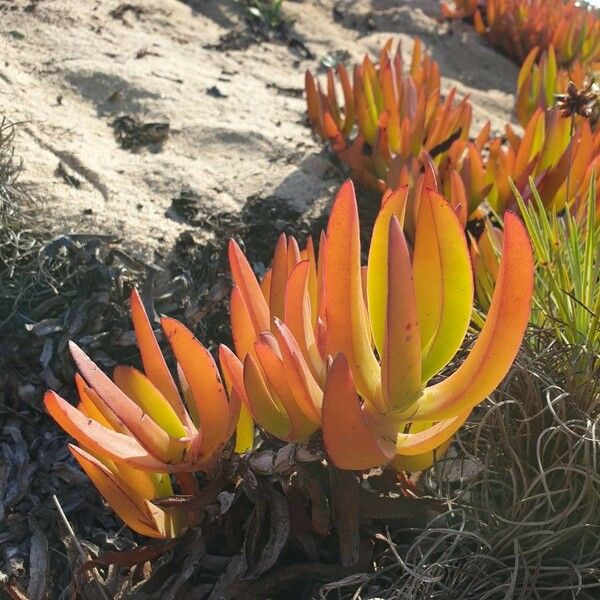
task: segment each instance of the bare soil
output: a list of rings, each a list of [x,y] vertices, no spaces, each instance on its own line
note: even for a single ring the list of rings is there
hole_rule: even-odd
[[[455,85],[461,95],[468,94],[475,105],[474,132],[489,118],[497,128],[510,119],[517,68],[485,45],[465,23],[441,24],[436,0],[345,0],[285,1],[283,12],[289,23],[282,31],[264,32],[249,24],[244,7],[230,0],[146,0],[132,3],[70,0],[1,0],[0,112],[19,122],[17,148],[26,168],[21,180],[35,189],[48,201],[40,218],[59,233],[102,233],[118,235],[133,254],[151,264],[160,264],[181,232],[190,227],[170,203],[186,187],[194,191],[202,215],[241,210],[251,200],[256,208],[265,197],[306,214],[328,202],[344,174],[306,127],[302,77],[305,69],[320,70],[320,60],[335,51],[347,51],[351,63],[370,51],[374,56],[388,37],[400,38],[408,58],[412,47],[411,36],[418,36],[440,64],[446,90]],[[129,117],[145,127],[141,133],[118,143],[119,117]],[[195,223],[197,234],[203,229],[201,220]]]

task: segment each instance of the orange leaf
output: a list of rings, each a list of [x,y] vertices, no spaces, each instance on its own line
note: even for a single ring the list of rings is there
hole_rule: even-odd
[[[288,263],[287,252],[288,248],[286,235],[283,232],[279,237],[276,245],[271,268],[270,298],[269,303],[271,318],[283,318],[284,310],[284,298],[288,272]],[[261,334],[261,331],[256,332]]]
[[[329,371],[323,402],[322,427],[324,444],[328,455],[338,468],[350,470],[363,470],[380,466],[388,462],[395,455],[395,440],[387,440],[370,428],[356,393],[350,368],[343,354],[337,354]]]
[[[181,461],[185,455],[187,443],[173,438],[167,433],[153,420],[130,398],[113,383],[74,342],[69,342],[71,353],[83,377],[107,405],[122,421],[129,430],[153,456],[167,463],[173,463]]]
[[[293,442],[305,441],[318,428],[318,424],[308,419],[300,408],[290,387],[282,357],[278,356],[271,346],[263,341],[265,336],[269,336],[272,334],[263,334],[261,341],[255,344],[256,356],[269,387],[271,395],[275,395],[284,408],[289,420],[289,430],[286,437],[288,441]]]
[[[234,283],[239,289],[242,296],[255,331],[256,336],[263,331],[269,331],[270,319],[269,307],[263,295],[257,280],[246,258],[237,244],[234,240],[230,240],[228,250],[230,266]]]
[[[212,356],[208,351],[183,324],[169,317],[162,317],[161,325],[188,383],[200,422],[198,427],[202,432],[202,443],[199,451],[202,456],[193,456],[192,461],[208,456],[227,442],[227,434],[229,430],[230,412],[227,397],[218,369]]]
[[[397,439],[396,450],[398,454],[409,456],[416,456],[433,450],[449,440],[463,424],[470,414],[472,409],[470,407],[456,416],[434,423],[428,423],[429,426],[420,428],[420,431],[413,433],[400,433]],[[417,421],[416,426],[421,425]]]
[[[276,319],[274,323],[275,327],[275,336],[282,357],[288,383],[298,405],[308,419],[317,424],[320,422],[320,417],[323,392],[314,378],[302,354],[301,350],[289,329],[284,323]]]
[[[108,503],[124,522],[135,531],[143,535],[155,538],[171,537],[165,531],[171,527],[170,519],[164,511],[155,506],[139,495],[121,479],[91,455],[76,446],[69,444],[69,450]],[[172,536],[175,532],[169,532]]]
[[[182,423],[187,426],[192,425],[176,385],[164,359],[141,299],[135,287],[132,291],[130,299],[132,318],[137,341],[146,375],[172,406]]]
[[[380,394],[380,369],[371,347],[371,335],[363,295],[360,258],[361,258],[358,213],[352,181],[346,181],[337,194],[328,223],[324,263],[324,280],[326,303],[328,350],[330,354],[344,353],[352,370],[357,389],[362,396],[381,405]]]
[[[510,212],[506,212],[502,254],[498,277],[489,312],[482,330],[473,348],[464,362],[454,373],[441,382],[426,389],[416,412],[411,418],[415,420],[440,420],[453,417],[478,404],[498,386],[508,371],[519,349],[529,319],[533,284],[533,259],[531,246],[526,230],[517,216]]]
[[[243,360],[247,354],[253,350],[253,345],[258,333],[253,326],[249,312],[239,287],[233,286],[230,297],[230,319],[232,335],[235,349],[238,356]]]
[[[369,251],[367,275],[367,292],[370,322],[376,347],[381,356],[383,351],[386,323],[388,276],[388,256],[389,224],[392,216],[396,216],[400,223],[403,223],[408,193],[408,186],[403,186],[394,191],[387,191],[382,200],[382,205],[374,225]]]
[[[48,412],[54,419],[66,432],[91,451],[99,455],[115,460],[120,460],[143,470],[159,472],[165,472],[167,468],[166,464],[150,455],[148,451],[134,438],[114,431],[103,426],[88,417],[52,391],[47,391],[44,397],[44,403]]]
[[[413,266],[415,289],[423,354],[422,367],[422,378],[425,383],[450,361],[462,343],[469,324],[474,291],[471,264],[465,235],[457,216],[442,195],[426,187],[421,199],[417,225]]]
[[[248,354],[244,361],[244,385],[248,400],[252,408],[252,412],[255,419],[263,430],[283,440],[287,440],[290,427],[290,422],[288,416],[272,396],[265,381],[258,364],[256,360],[252,354]]]
[[[382,393],[388,411],[399,412],[406,410],[417,400],[421,392],[421,344],[410,254],[403,232],[396,217],[392,216],[389,226],[388,279],[386,318],[386,329],[381,364]]]
[[[324,379],[325,365],[317,345],[311,312],[311,304],[308,289],[311,266],[307,259],[298,263],[289,276],[285,293],[285,300],[284,321],[289,328],[299,346],[306,361],[315,379],[320,382]]]

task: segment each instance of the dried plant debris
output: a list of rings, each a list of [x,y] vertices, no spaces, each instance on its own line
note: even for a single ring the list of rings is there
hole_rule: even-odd
[[[202,214],[207,212],[202,210],[203,198],[194,190],[188,186],[184,186],[178,195],[172,199],[170,207],[167,212],[167,216],[172,218],[179,219],[190,225],[196,226],[204,224]]]
[[[351,513],[335,518],[336,508],[327,468],[323,463],[322,450],[315,454],[308,446],[286,445],[280,442],[264,442],[259,452],[243,457],[233,457],[224,466],[223,482],[229,482],[224,490],[207,502],[208,495],[203,491],[195,497],[173,497],[169,502],[204,511],[205,517],[200,531],[191,531],[171,548],[153,545],[139,549],[138,561],[146,560],[154,547],[157,551],[146,578],[135,589],[134,598],[150,598],[171,594],[183,597],[222,599],[311,598],[323,582],[367,569],[372,555],[372,531],[384,530],[375,520],[394,514],[393,521],[397,523],[422,523],[432,506],[431,500],[401,497],[397,494],[380,495],[370,484],[370,479],[354,479],[351,485],[356,499],[351,512],[356,518],[343,526],[356,533],[356,553],[353,564],[345,567],[339,564],[339,536],[331,523],[343,521]],[[103,565],[111,562],[124,566],[128,560],[136,560],[136,551],[119,554],[106,554],[92,564]],[[348,491],[338,482],[338,493]]]
[[[132,15],[136,20],[141,18],[147,11],[141,6],[129,3],[121,3],[115,8],[109,11],[109,15],[114,19],[122,21],[126,26],[131,26],[127,19],[126,20],[127,15]]]
[[[238,25],[228,30],[225,34],[221,35],[217,43],[204,45],[206,49],[225,52],[245,50],[256,44],[271,42],[286,44],[291,52],[302,58],[311,60],[315,58],[314,54],[295,30],[293,22],[285,18],[281,13],[281,0],[268,0],[264,2],[259,0],[242,0],[240,4],[244,10],[243,16]]]
[[[598,474],[598,428],[600,393],[598,357],[590,355],[584,348],[561,346],[539,332],[535,352],[525,351],[488,407],[478,411],[458,436],[456,453],[440,462],[421,481],[433,495],[447,498],[448,510],[432,519],[425,530],[395,529],[381,539],[383,546],[374,576],[365,574],[358,580],[345,579],[321,588],[321,598],[353,599],[458,598],[465,600],[506,598],[531,599],[597,598],[600,593],[600,514],[597,509],[600,481]]]
[[[170,126],[168,122],[143,122],[135,117],[127,115],[122,115],[109,124],[114,130],[117,141],[124,149],[134,150],[143,146],[149,146],[151,151],[159,151],[163,143],[167,140],[170,130]]]
[[[72,173],[70,169],[60,160],[55,172],[56,176],[61,177],[68,185],[77,189],[81,188],[82,184],[82,180]]]
[[[229,96],[228,95],[222,92],[218,86],[214,85],[206,89],[207,96],[208,95],[215,98],[222,99],[226,98]]]
[[[0,431],[0,448],[2,467],[0,477],[0,583],[26,591],[28,598],[58,597],[51,590],[67,589],[70,581],[71,570],[65,560],[64,550],[56,529],[57,514],[51,499],[53,494],[59,495],[65,509],[77,526],[77,533],[84,539],[108,547],[129,548],[133,542],[128,531],[109,542],[108,538],[117,534],[121,525],[103,508],[100,497],[88,483],[83,473],[73,465],[66,449],[63,436],[57,434],[56,428],[43,414],[25,409],[10,413],[0,404],[0,419],[4,424]]]

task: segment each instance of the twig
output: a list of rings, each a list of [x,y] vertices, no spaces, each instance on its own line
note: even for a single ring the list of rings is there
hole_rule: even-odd
[[[82,562],[86,562],[88,558],[81,545],[78,539],[60,504],[56,495],[52,495],[52,499],[55,505],[60,518],[67,531],[68,534],[74,542]],[[92,569],[93,574],[92,581],[100,595],[105,600],[110,600],[110,599],[105,590],[98,580],[99,574],[96,569]]]

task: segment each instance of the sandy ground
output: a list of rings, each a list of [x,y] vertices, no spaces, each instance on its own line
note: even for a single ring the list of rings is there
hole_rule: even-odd
[[[0,112],[20,124],[16,148],[25,165],[23,180],[47,200],[39,220],[51,224],[60,233],[102,232],[119,235],[131,252],[151,263],[160,263],[180,233],[189,226],[166,214],[173,198],[187,185],[200,195],[206,211],[241,210],[249,198],[273,196],[304,211],[328,200],[343,177],[305,125],[305,104],[302,94],[304,69],[318,69],[319,60],[334,50],[346,50],[356,60],[368,51],[374,54],[389,36],[401,37],[408,57],[411,35],[418,35],[439,62],[446,90],[455,85],[460,94],[469,94],[475,106],[475,132],[489,118],[497,128],[510,119],[517,69],[511,62],[486,47],[465,23],[441,24],[436,0],[324,0],[284,1],[284,15],[292,20],[291,43],[279,40],[244,44],[247,29],[243,8],[231,0],[140,0],[125,4],[114,0],[0,0]],[[121,149],[109,124],[123,113],[147,122],[168,121],[171,134],[160,148]],[[56,169],[60,163],[82,183],[79,189],[69,185]],[[215,48],[227,33],[239,50]]]

